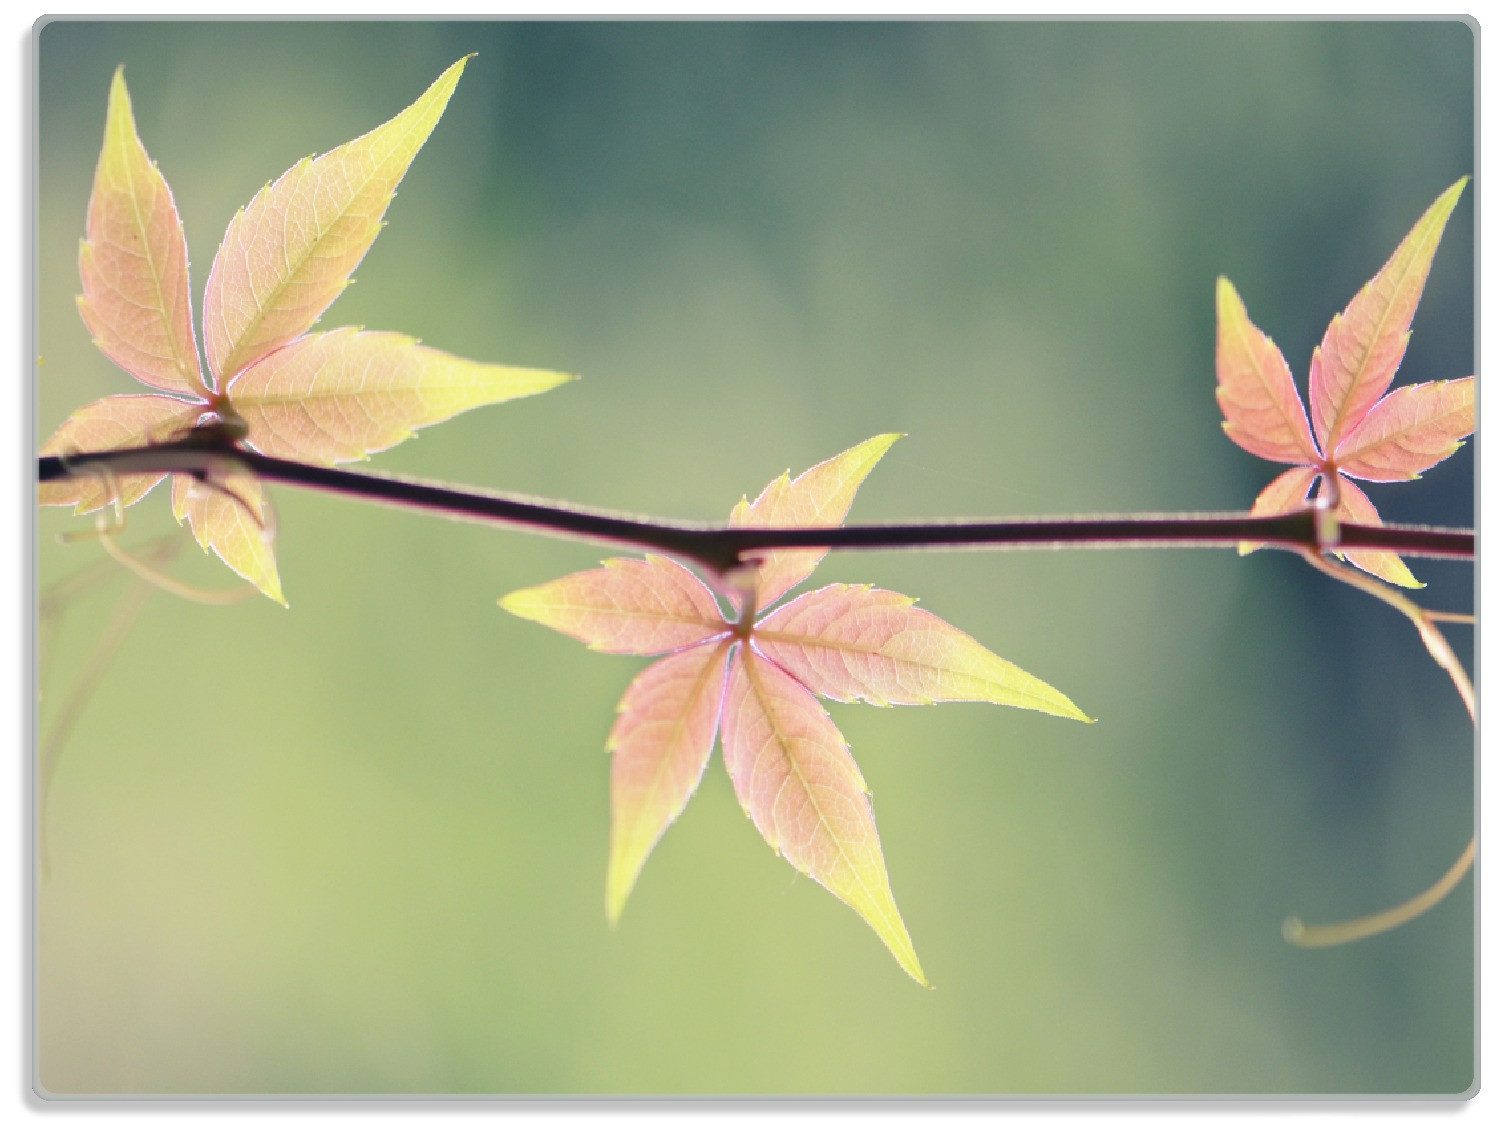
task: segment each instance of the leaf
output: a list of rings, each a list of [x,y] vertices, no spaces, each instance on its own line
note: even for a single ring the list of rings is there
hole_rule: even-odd
[[[1217,286],[1217,398],[1225,419],[1224,430],[1231,439],[1251,453],[1273,461],[1297,464],[1316,458],[1317,452],[1303,407],[1281,350],[1250,321],[1245,306],[1230,281],[1220,276]]]
[[[913,980],[928,985],[905,926],[894,901],[864,780],[836,727],[806,688],[768,661],[743,651],[731,668],[723,721],[725,761],[738,799],[768,843],[795,868],[813,878],[862,916]]]
[[[204,334],[209,367],[220,383],[308,329],[341,292],[381,228],[383,215],[408,167],[438,122],[468,61],[465,57],[448,68],[417,101],[384,125],[317,158],[305,158],[264,189],[231,222],[211,268],[204,299]]]
[[[246,475],[219,476],[206,483],[181,474],[173,476],[172,500],[173,512],[179,523],[187,521],[199,545],[206,551],[211,550],[234,571],[276,603],[286,606],[272,545],[274,534],[269,503],[259,482]]]
[[[469,409],[543,392],[572,379],[571,375],[475,362],[419,345],[415,340],[401,334],[344,328],[329,333],[308,335],[275,351],[232,378],[226,391],[234,411],[250,425],[249,443],[266,454],[330,464],[365,458],[409,438],[415,429],[441,422]]]
[[[595,649],[635,654],[674,652],[636,677],[627,690],[608,744],[613,751],[611,852],[606,892],[606,914],[615,922],[648,854],[695,790],[725,695],[722,736],[726,762],[739,799],[763,835],[798,869],[814,878],[863,915],[911,977],[926,982],[894,901],[863,780],[837,728],[809,691],[840,699],[864,698],[882,704],[982,699],[1089,721],[1067,698],[898,594],[865,586],[834,585],[806,594],[767,614],[743,612],[733,625],[723,618],[710,590],[682,566],[649,554],[642,560],[612,559],[595,569],[510,594],[499,603],[512,612],[583,640]],[[846,514],[859,485],[895,438],[889,434],[862,443],[791,480],[786,474],[768,486],[754,505],[743,500],[734,510],[737,525],[836,525]],[[826,550],[772,552],[760,574],[765,604],[805,577]]]
[[[1335,315],[1312,359],[1308,389],[1314,424],[1324,448],[1335,448],[1390,386],[1406,348],[1411,323],[1444,227],[1468,181],[1466,176],[1455,183],[1429,207],[1379,272],[1360,290],[1341,315]]]
[[[304,160],[263,191],[232,221],[210,271],[202,325],[217,392],[203,381],[192,330],[185,240],[169,188],[140,143],[121,71],[111,86],[104,141],[80,257],[80,313],[102,350],[134,377],[158,389],[191,396],[110,397],[78,410],[44,445],[41,452],[63,454],[145,445],[193,427],[205,416],[246,422],[247,443],[271,455],[323,464],[363,458],[467,409],[545,391],[572,377],[552,372],[474,362],[425,347],[405,335],[345,329],[302,337],[344,285],[376,234],[398,182],[439,119],[468,60],[460,58],[409,108],[381,127],[316,159]],[[259,486],[238,476],[218,489],[174,478],[173,509],[199,541],[272,599],[284,604],[273,549],[270,509]],[[111,500],[103,479],[80,479],[41,487],[39,502],[90,511]],[[164,477],[127,476],[116,483],[121,500],[133,504]]]
[[[648,555],[643,559],[612,558],[604,561],[599,569],[581,572],[507,595],[499,602],[507,611],[582,640],[593,650],[611,653],[649,655],[675,650],[728,632],[728,627],[707,587],[682,566],[660,555]]]
[[[722,643],[701,645],[663,658],[639,674],[626,690],[606,746],[612,751],[610,852],[606,890],[606,910],[611,924],[616,922],[650,852],[696,790],[713,745],[719,720],[729,645]]]
[[[1306,502],[1308,494],[1319,474],[1319,469],[1311,467],[1295,467],[1287,470],[1273,479],[1257,497],[1250,511],[1252,516],[1267,516],[1281,514],[1298,509]],[[1259,543],[1239,543],[1238,552],[1243,556],[1262,548]]]
[[[1389,551],[1364,549],[1340,551],[1340,556],[1369,573],[1395,585],[1412,589],[1424,587],[1424,583],[1418,581],[1398,555]],[[1344,479],[1339,482],[1339,501],[1336,512],[1342,521],[1369,526],[1380,526],[1381,521],[1373,504],[1361,489],[1350,480]]]
[[[1060,692],[983,647],[972,637],[917,606],[912,598],[868,586],[835,584],[805,594],[777,609],[756,626],[755,643],[771,660],[817,694],[840,702],[862,700],[880,704],[928,704],[945,701],[980,701],[1034,710],[1082,721],[1091,720]]]
[[[114,395],[97,400],[75,411],[40,448],[40,454],[65,456],[79,452],[138,447],[165,440],[191,428],[201,406],[160,395]],[[122,475],[115,478],[111,487],[103,478],[82,478],[40,484],[38,501],[44,505],[73,505],[76,513],[89,513],[110,503],[116,494],[127,507],[142,498],[165,477],[165,473],[154,475]]]
[[[1295,465],[1262,489],[1250,512],[1257,516],[1281,513],[1300,507],[1317,477],[1340,472],[1340,520],[1379,525],[1374,506],[1349,477],[1385,482],[1412,479],[1454,453],[1474,428],[1474,377],[1408,386],[1385,395],[1406,349],[1410,324],[1442,232],[1468,178],[1453,185],[1431,206],[1381,270],[1330,325],[1312,360],[1309,383],[1314,427],[1328,456],[1318,450],[1281,352],[1251,322],[1234,288],[1222,276],[1218,283],[1218,399],[1225,416],[1224,430],[1239,446],[1266,459]],[[1355,550],[1345,559],[1394,584],[1421,587],[1399,556],[1388,551]],[[1242,541],[1238,551],[1245,555],[1261,547]]]
[[[796,527],[838,526],[846,517],[860,484],[901,434],[885,434],[870,439],[805,471],[793,481],[786,472],[766,487],[753,503],[742,499],[731,512],[731,526]],[[763,551],[755,579],[757,607],[766,608],[810,575],[829,550],[823,548]]]
[[[100,350],[135,379],[156,389],[196,396],[206,393],[198,363],[189,296],[187,247],[182,226],[169,186],[140,141],[122,67],[116,70],[109,93],[104,140],[89,204],[86,239],[80,244],[79,267],[84,292],[78,299],[79,312]]]
[[[1475,379],[1471,376],[1462,379],[1424,383],[1399,388],[1383,398],[1347,436],[1333,456],[1340,470],[1349,476],[1374,481],[1395,481],[1415,479],[1424,471],[1456,452],[1475,428]]]

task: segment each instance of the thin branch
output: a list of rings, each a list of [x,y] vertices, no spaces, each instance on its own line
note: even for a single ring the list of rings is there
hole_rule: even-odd
[[[248,472],[261,480],[460,519],[503,525],[521,530],[664,552],[724,574],[748,563],[755,552],[773,548],[822,547],[846,550],[905,549],[1003,549],[1225,547],[1248,541],[1293,551],[1328,546],[1331,528],[1341,548],[1381,548],[1419,556],[1473,559],[1473,530],[1394,525],[1319,525],[1319,513],[1309,510],[1259,518],[1240,514],[1156,514],[1028,519],[968,519],[818,528],[734,527],[646,517],[553,502],[532,497],[373,473],[360,473],[269,457],[234,445],[205,443],[200,437],[157,446],[38,458],[38,482],[45,483],[109,473],[124,475],[176,471],[204,477],[212,473]]]

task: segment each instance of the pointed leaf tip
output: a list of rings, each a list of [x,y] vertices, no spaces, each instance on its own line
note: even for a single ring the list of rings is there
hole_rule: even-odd
[[[346,329],[310,334],[281,347],[231,380],[227,389],[231,402],[250,427],[249,441],[257,450],[270,455],[329,464],[361,459],[412,437],[415,430],[438,423],[470,409],[545,392],[572,380],[570,374],[476,362],[418,344],[417,340],[399,333]]]
[[[214,259],[204,297],[205,348],[211,370],[225,380],[308,330],[334,300],[376,237],[396,188],[442,116],[467,61],[467,56],[451,65],[417,100],[381,126],[314,159],[299,162],[261,192],[234,218]]]
[[[792,479],[785,473],[770,483],[753,502],[740,501],[731,512],[730,523],[735,526],[784,527],[838,526],[844,521],[861,484],[902,433],[890,433],[874,436],[816,465]],[[808,577],[828,551],[820,548],[760,551],[761,562],[755,574],[758,607],[765,608]]]
[[[616,923],[650,853],[696,791],[711,751],[718,725],[729,646],[723,642],[690,648],[665,657],[638,674],[624,693],[607,743],[612,752],[610,791],[611,813],[610,848],[606,881],[606,913],[612,925]]]
[[[1216,286],[1216,398],[1224,418],[1224,431],[1235,443],[1254,455],[1280,463],[1306,463],[1317,455],[1308,421],[1289,368],[1279,348],[1250,319],[1243,301],[1227,277],[1219,276]]]
[[[1464,176],[1439,196],[1420,217],[1376,275],[1363,285],[1341,314],[1334,317],[1313,356],[1309,374],[1309,397],[1314,428],[1325,449],[1337,448],[1345,438],[1362,421],[1391,385],[1407,347],[1412,321],[1444,229],[1469,179]]]
[[[83,293],[77,308],[95,344],[129,375],[152,388],[197,397],[205,396],[192,324],[186,240],[172,194],[158,166],[151,160],[139,136],[122,67],[117,68],[110,85],[103,142],[96,168],[78,264]]]
[[[731,666],[724,706],[722,739],[724,758],[737,798],[767,843],[795,868],[814,879],[861,915],[911,978],[926,986],[926,979],[893,896],[876,828],[867,786],[839,730],[806,687],[771,661],[746,648]]]

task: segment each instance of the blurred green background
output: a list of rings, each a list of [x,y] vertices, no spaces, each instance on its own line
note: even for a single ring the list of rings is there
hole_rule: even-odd
[[[887,710],[831,706],[872,786],[896,896],[936,990],[913,985],[854,914],[773,856],[738,809],[719,763],[653,857],[617,931],[603,920],[608,727],[637,660],[601,655],[498,610],[499,594],[594,564],[601,550],[277,490],[287,611],[263,600],[212,609],[155,596],[76,719],[48,807],[48,873],[37,880],[38,1079],[48,1092],[1009,1093],[1463,1092],[1473,1079],[1473,882],[1417,924],[1351,947],[1309,953],[1281,941],[1281,918],[1340,919],[1404,900],[1444,870],[1472,829],[1472,734],[1456,696],[1400,617],[1285,556],[1221,551],[834,556],[819,573],[903,590],[1075,698],[1095,727],[979,705]],[[480,52],[392,206],[389,226],[326,321],[402,330],[469,357],[579,371],[585,380],[543,397],[467,414],[376,460],[374,467],[662,514],[721,519],[737,497],[881,431],[908,432],[864,487],[855,518],[1245,508],[1274,471],[1225,439],[1213,395],[1213,281],[1227,273],[1301,378],[1321,331],[1441,189],[1473,169],[1474,31],[1463,23],[403,23],[52,23],[41,29],[37,428],[43,437],[81,403],[135,385],[93,349],[75,310],[76,258],[112,69],[124,62],[144,141],[172,184],[189,236],[197,304],[218,237],[235,209],[286,166],[384,122],[460,54]],[[1440,248],[1401,378],[1458,377],[1474,364],[1472,191]],[[45,662],[39,728],[55,722],[129,578],[67,601]],[[1417,485],[1373,489],[1386,518],[1471,525],[1474,456],[1468,448]],[[71,517],[49,509],[38,520],[41,586],[95,563],[97,545],[57,542]],[[1468,610],[1472,568],[1416,559],[1427,605]],[[128,540],[140,545],[171,526],[164,496],[133,508]],[[229,573],[190,547],[174,572],[202,584],[230,585]]]

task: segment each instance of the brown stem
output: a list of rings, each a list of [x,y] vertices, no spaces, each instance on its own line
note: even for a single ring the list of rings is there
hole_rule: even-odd
[[[1239,514],[1144,514],[1033,519],[970,519],[830,527],[730,527],[635,516],[521,496],[372,473],[360,473],[273,458],[233,445],[207,445],[197,440],[146,447],[38,458],[39,483],[110,473],[123,475],[172,471],[195,474],[247,472],[266,482],[324,491],[349,498],[417,509],[425,513],[510,526],[518,529],[668,553],[724,575],[752,560],[755,552],[773,548],[820,547],[847,550],[902,549],[978,549],[1224,547],[1247,541],[1298,551],[1320,546],[1329,529],[1318,525],[1320,513],[1310,508],[1280,515],[1255,517]],[[1473,530],[1391,525],[1367,526],[1337,525],[1339,547],[1388,549],[1410,555],[1471,559],[1475,550]]]

